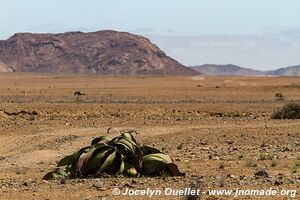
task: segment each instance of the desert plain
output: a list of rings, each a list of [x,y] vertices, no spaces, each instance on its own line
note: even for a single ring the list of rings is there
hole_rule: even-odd
[[[271,120],[272,111],[281,108],[286,102],[300,102],[300,78],[290,77],[205,77],[201,76],[171,77],[106,77],[87,75],[12,73],[2,73],[0,79],[0,199],[92,199],[186,199],[182,196],[157,196],[150,198],[146,196],[124,196],[111,194],[114,187],[123,191],[127,188],[136,189],[162,189],[167,188],[180,189],[190,187],[202,181],[202,199],[234,199],[234,196],[222,196],[208,195],[208,189],[267,189],[272,188],[277,190],[286,189],[300,191],[300,120]],[[55,166],[60,159],[84,146],[88,146],[92,139],[100,135],[106,135],[107,128],[112,126],[120,130],[133,129],[139,132],[137,136],[142,143],[155,146],[172,156],[181,171],[187,174],[183,177],[140,177],[136,178],[112,177],[104,177],[80,179],[68,179],[64,181],[42,181],[42,177]],[[240,196],[235,199],[300,199],[299,194],[294,197],[288,196]],[[266,176],[254,175],[260,171],[268,172]],[[74,96],[75,91],[79,91],[85,95]],[[283,98],[274,97],[279,93],[283,94]]]

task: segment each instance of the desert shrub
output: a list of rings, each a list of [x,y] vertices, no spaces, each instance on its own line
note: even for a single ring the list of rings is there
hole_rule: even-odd
[[[277,166],[277,162],[273,160],[274,161],[272,161],[270,166],[272,167],[276,167]]]
[[[258,159],[259,160],[273,160],[273,155],[262,153],[260,153]]]
[[[153,147],[139,144],[133,135],[134,131],[126,131],[111,139],[109,136],[101,136],[92,140],[91,145],[80,149],[76,152],[63,158],[63,159],[59,161],[57,167],[52,171],[46,174],[43,178],[45,180],[58,179],[92,177],[105,175],[120,176],[135,177],[139,175],[152,176],[183,176],[184,174],[179,171],[178,167],[170,156],[163,153],[159,150]]]
[[[245,167],[249,168],[250,167],[257,167],[257,164],[252,161],[254,160],[248,159],[250,160],[246,160],[245,165]]]
[[[274,111],[271,117],[273,119],[300,119],[300,104],[294,103],[288,103],[279,110]]]
[[[297,173],[297,172],[300,167],[300,163],[296,162],[294,162],[291,167],[290,171],[292,172],[290,173]]]
[[[219,165],[219,169],[224,169],[225,167],[224,163],[222,163]]]

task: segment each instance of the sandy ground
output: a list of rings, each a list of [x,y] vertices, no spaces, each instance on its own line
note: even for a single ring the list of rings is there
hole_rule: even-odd
[[[149,197],[139,195],[135,196],[113,195],[112,190],[117,187],[122,193],[128,188],[133,190],[154,189],[164,191],[167,187],[176,190],[190,187],[197,182],[202,181],[202,199],[233,199],[232,195],[225,196],[209,195],[209,189],[258,190],[271,188],[278,191],[284,189],[300,191],[300,120],[270,120],[271,113],[289,101],[300,101],[300,78],[212,77],[166,77],[162,78],[152,77],[120,78],[88,76],[29,74],[0,74],[0,145],[0,199],[161,199],[185,199],[185,197],[160,195]],[[186,177],[128,178],[101,177],[97,179],[68,180],[64,183],[57,181],[41,181],[42,176],[54,167],[59,159],[90,143],[94,137],[106,134],[106,128],[113,126],[121,130],[134,129],[141,133],[137,136],[143,143],[154,146],[171,155],[179,166],[180,170],[186,173]],[[245,195],[235,199],[292,199],[292,195],[279,196],[249,196]],[[253,174],[263,169],[268,173],[268,177],[260,177]],[[276,99],[275,94],[281,92],[284,96],[283,100]],[[86,95],[78,97],[73,96],[75,91],[80,91]],[[299,194],[293,199],[300,199]]]

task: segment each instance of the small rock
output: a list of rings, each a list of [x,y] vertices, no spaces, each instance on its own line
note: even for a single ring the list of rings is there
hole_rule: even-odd
[[[269,177],[268,173],[264,170],[260,170],[258,171],[254,174],[254,175],[258,177]]]
[[[219,167],[219,169],[224,169],[225,165],[224,167],[224,164],[220,164]]]
[[[278,185],[276,186],[281,185],[284,183],[282,181],[276,180],[275,179],[274,185]]]
[[[96,188],[97,189],[103,188],[103,182],[99,179],[95,179],[95,180],[92,186]]]
[[[215,156],[214,159],[215,160],[221,160],[219,156]]]
[[[234,143],[234,141],[230,140],[231,141],[226,141],[226,143],[230,145]]]
[[[29,186],[29,183],[25,181],[22,185],[25,186]]]
[[[182,150],[183,148],[183,143],[181,143],[177,148],[178,150]]]
[[[253,114],[252,115],[251,113],[250,118],[255,119],[257,118],[257,116]]]
[[[130,188],[134,188],[135,187],[127,183],[123,185],[125,186],[124,187]]]
[[[278,179],[282,180],[284,178],[284,174],[281,173],[280,172],[277,176]]]
[[[191,200],[196,200],[201,199],[201,195],[206,192],[202,192],[203,187],[203,183],[200,180],[195,183],[192,183],[190,186],[191,189],[196,190],[200,190],[200,193],[198,194],[191,195],[191,194],[185,197],[187,198],[184,199]]]
[[[66,177],[62,177],[60,181],[61,184],[66,184]]]
[[[92,197],[90,196],[85,196],[87,197],[83,197],[82,200],[88,200]]]

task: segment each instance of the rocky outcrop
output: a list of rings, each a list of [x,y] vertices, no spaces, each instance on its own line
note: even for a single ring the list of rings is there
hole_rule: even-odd
[[[16,34],[6,40],[0,41],[0,71],[30,72],[74,73],[87,73],[105,75],[193,75],[198,73],[194,70],[186,67],[181,64],[167,55],[148,39],[144,37],[123,32],[111,31],[100,31],[91,33],[75,32],[69,32],[61,34],[43,34],[21,33]]]

